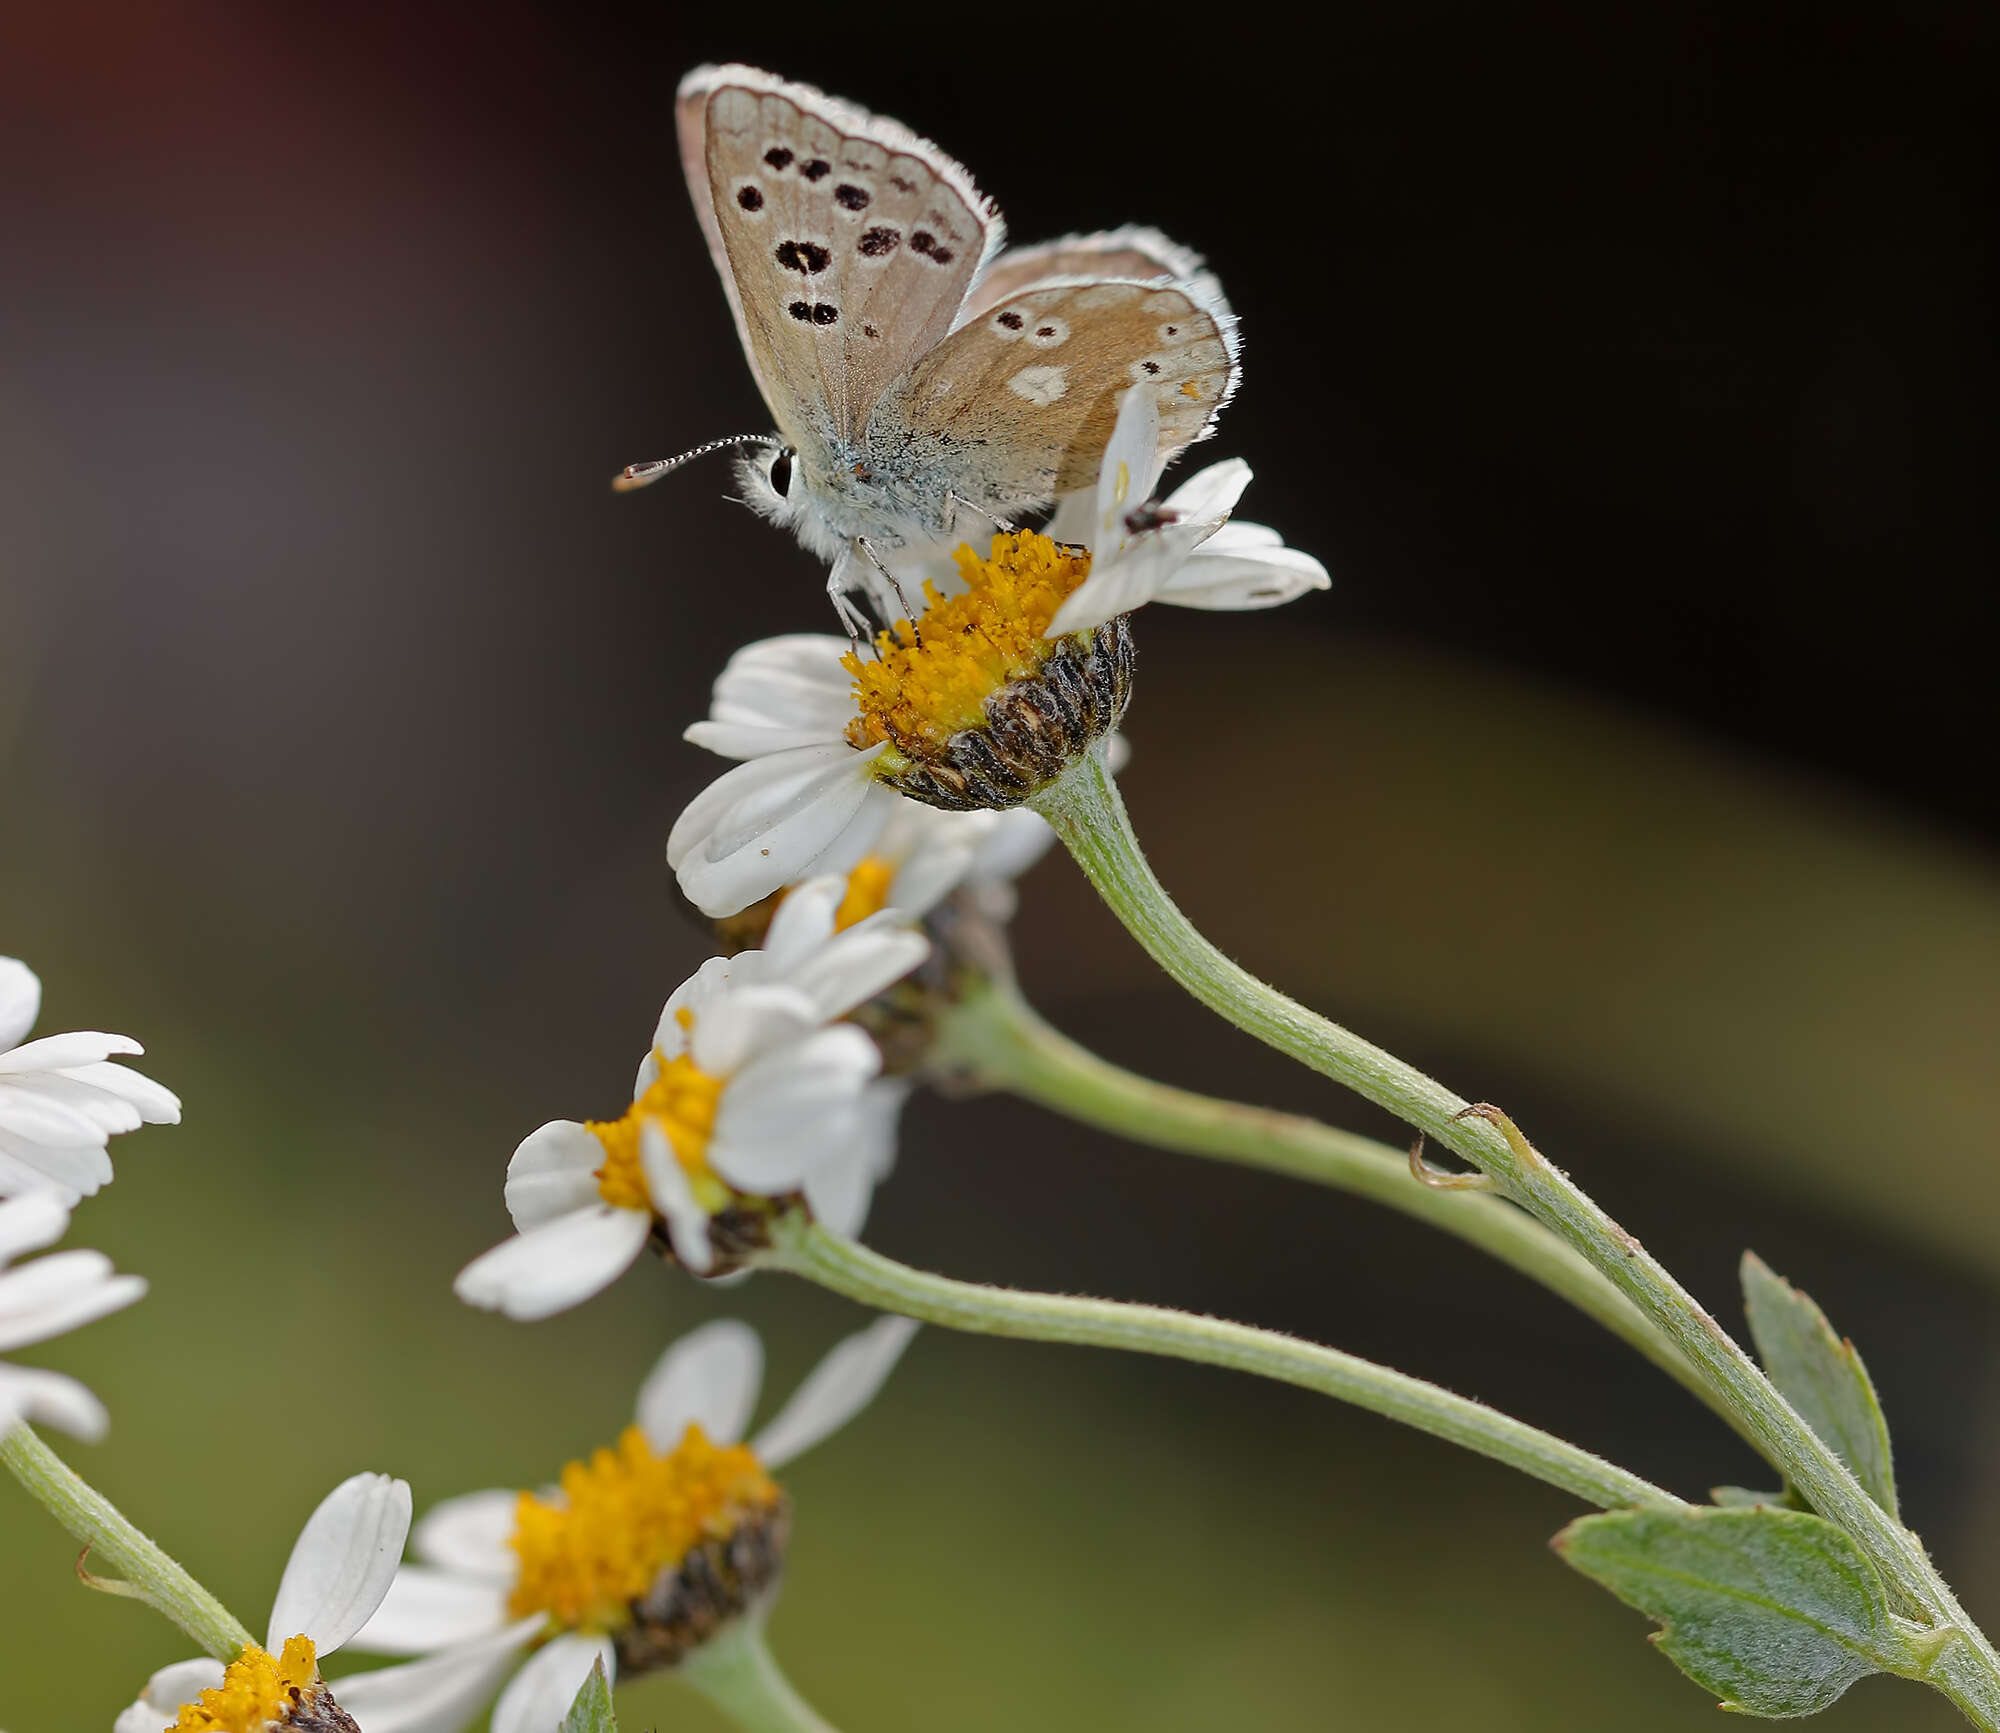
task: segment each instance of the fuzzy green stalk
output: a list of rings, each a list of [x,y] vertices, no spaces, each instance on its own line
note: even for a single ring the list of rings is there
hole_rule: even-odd
[[[255,1639],[212,1594],[55,1454],[26,1424],[18,1424],[0,1436],[0,1461],[71,1534],[84,1543],[93,1560],[120,1573],[116,1592],[131,1594],[164,1615],[214,1659],[234,1662]]]
[[[1580,1254],[1515,1205],[1491,1194],[1420,1183],[1405,1152],[1302,1116],[1210,1097],[1138,1076],[1098,1056],[1046,1022],[1010,980],[994,976],[942,1016],[928,1062],[933,1070],[978,1087],[1006,1090],[1084,1123],[1140,1143],[1286,1175],[1367,1198],[1453,1235],[1486,1252],[1566,1301],[1645,1356],[1740,1431],[1741,1421],[1682,1353]]]
[[[1150,1354],[1215,1366],[1296,1385],[1368,1410],[1507,1465],[1598,1507],[1690,1508],[1671,1494],[1581,1448],[1463,1396],[1362,1358],[1276,1332],[1151,1305],[1021,1291],[959,1281],[911,1268],[835,1235],[795,1212],[777,1218],[772,1245],[756,1262],[805,1277],[862,1303],[959,1331]]]
[[[1029,803],[1048,820],[1105,902],[1160,966],[1189,993],[1236,1026],[1381,1106],[1468,1161],[1577,1250],[1673,1342],[1741,1421],[1762,1454],[1783,1470],[1816,1511],[1848,1532],[1884,1579],[1894,1603],[1948,1641],[1930,1678],[1978,1726],[2000,1733],[2000,1657],[1958,1603],[1917,1538],[1873,1500],[1834,1451],[1820,1440],[1753,1361],[1649,1253],[1562,1172],[1538,1153],[1498,1111],[1471,1104],[1402,1060],[1292,1000],[1229,960],[1193,927],[1152,873],[1105,760],[1100,740]]]

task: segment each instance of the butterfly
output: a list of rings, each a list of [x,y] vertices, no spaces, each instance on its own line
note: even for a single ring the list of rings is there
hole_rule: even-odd
[[[1139,386],[1155,392],[1161,421],[1155,469],[1208,432],[1239,380],[1235,318],[1200,258],[1150,229],[1130,228],[1005,251],[1001,214],[955,160],[892,120],[756,69],[732,65],[696,69],[678,87],[676,117],[683,168],[747,358],[778,433],[714,442],[675,460],[630,466],[617,485],[636,488],[723,444],[763,447],[738,463],[750,504],[832,565],[828,590],[850,631],[870,629],[848,597],[862,593],[887,617],[902,594],[891,569],[896,550],[957,539],[961,518],[998,527],[1093,482],[1124,391]]]

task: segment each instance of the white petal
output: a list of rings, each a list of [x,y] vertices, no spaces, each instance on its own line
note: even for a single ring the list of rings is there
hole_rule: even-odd
[[[1278,606],[1312,590],[1329,588],[1330,579],[1322,563],[1297,549],[1271,544],[1239,544],[1228,550],[1218,550],[1212,542],[1203,546],[1173,577],[1156,598],[1165,603],[1215,610],[1246,610]]]
[[[1060,496],[1055,510],[1042,532],[1052,540],[1065,545],[1092,547],[1095,537],[1096,492],[1094,488],[1076,490]]]
[[[518,1559],[511,1545],[519,1499],[518,1491],[496,1489],[467,1494],[435,1504],[416,1524],[412,1536],[412,1550],[430,1565],[461,1573],[488,1576],[511,1584],[517,1574]]]
[[[267,1650],[278,1654],[288,1636],[304,1634],[323,1655],[334,1651],[366,1623],[386,1594],[396,1573],[411,1522],[412,1502],[407,1482],[366,1472],[346,1480],[324,1499],[302,1530],[285,1569],[273,1607]]]
[[[998,822],[989,827],[966,877],[975,884],[988,885],[1015,879],[1042,858],[1056,839],[1046,820],[1024,806],[992,815]]]
[[[668,997],[655,1029],[653,1047],[670,1060],[687,1050],[687,1033],[680,1014],[684,1009],[696,1023],[716,998],[734,986],[760,985],[766,972],[761,952],[749,951],[732,958],[710,957]],[[640,1076],[648,1084],[655,1079],[642,1061]],[[635,1101],[644,1089],[635,1088]]]
[[[884,904],[911,921],[920,921],[967,876],[977,855],[978,839],[972,830],[963,828],[950,832],[941,831],[911,853],[894,874]],[[978,818],[985,814],[939,814],[943,817]]]
[[[708,1230],[709,1216],[695,1198],[689,1180],[658,1124],[649,1121],[642,1128],[640,1143],[641,1163],[655,1210],[666,1223],[671,1245],[678,1260],[690,1271],[703,1275],[713,1266],[714,1258]]]
[[[54,1244],[67,1230],[70,1212],[62,1199],[53,1192],[37,1191],[0,1204],[0,1267],[23,1252]]]
[[[77,1380],[56,1372],[0,1365],[0,1410],[21,1419],[56,1427],[86,1442],[99,1442],[108,1430],[109,1418],[101,1402]]]
[[[334,1697],[366,1733],[459,1733],[478,1713],[514,1663],[518,1652],[545,1628],[546,1619],[541,1614],[427,1659],[345,1676],[333,1682]]]
[[[54,1094],[37,1087],[40,1078],[15,1076],[0,1078],[0,1130],[37,1145],[55,1148],[102,1148],[107,1136],[91,1117],[54,1098]]]
[[[752,1441],[752,1450],[768,1467],[780,1467],[846,1424],[874,1398],[916,1332],[918,1324],[908,1318],[886,1316],[835,1346],[770,1424]]]
[[[67,1077],[124,1099],[139,1111],[145,1123],[160,1124],[180,1123],[182,1105],[178,1096],[155,1081],[123,1065],[108,1062],[67,1069],[64,1073]]]
[[[805,1175],[803,1190],[817,1220],[833,1232],[849,1239],[857,1236],[863,1226],[875,1186],[894,1169],[900,1115],[913,1086],[906,1078],[877,1078],[863,1090],[848,1143]]]
[[[1134,386],[1121,395],[1117,421],[1101,462],[1095,502],[1095,517],[1089,544],[1094,552],[1093,574],[1116,555],[1124,537],[1123,516],[1148,500],[1156,472],[1160,419],[1153,390]]]
[[[607,1163],[604,1145],[580,1123],[565,1120],[546,1123],[522,1141],[510,1159],[505,1190],[507,1208],[518,1230],[524,1233],[558,1218],[590,1208],[600,1199],[596,1174]]]
[[[699,1424],[712,1442],[728,1445],[741,1440],[755,1406],[763,1372],[763,1350],[755,1329],[737,1320],[720,1319],[701,1326],[676,1342],[664,1353],[642,1387],[637,1402],[637,1421],[656,1451],[666,1455],[678,1445],[690,1424]]]
[[[132,1131],[146,1122],[139,1108],[122,1096],[81,1081],[88,1073],[115,1071],[123,1068],[108,1064],[100,1066],[86,1066],[63,1072],[42,1071],[10,1080],[15,1088],[25,1087],[41,1098],[68,1109],[86,1118],[103,1138]]]
[[[930,952],[929,942],[922,934],[899,925],[897,917],[884,912],[841,933],[791,970],[788,983],[810,999],[819,1018],[836,1018],[879,993],[921,964]]]
[[[542,1224],[495,1247],[459,1272],[453,1290],[468,1304],[502,1313],[519,1321],[536,1321],[566,1310],[608,1287],[640,1255],[651,1228],[646,1213],[600,1204]]]
[[[697,1017],[692,1032],[692,1056],[696,1067],[711,1076],[730,1077],[759,1055],[805,1036],[822,1021],[812,999],[792,986],[759,986],[742,988],[718,997],[706,1012]]]
[[[425,1655],[490,1635],[508,1624],[509,1585],[492,1579],[468,1577],[423,1566],[405,1564],[397,1570],[387,1593],[371,1617],[350,1640],[351,1647],[367,1652],[397,1655]]]
[[[853,677],[841,663],[850,648],[845,639],[823,634],[794,634],[755,642],[735,652],[714,686],[708,721],[715,725],[805,734],[821,739],[836,737],[854,713]]]
[[[72,1207],[83,1196],[92,1195],[112,1179],[112,1163],[101,1141],[94,1147],[73,1146],[60,1148],[33,1143],[0,1129],[0,1192],[19,1193],[52,1188]]]
[[[1147,531],[1132,540],[1116,561],[1096,568],[1059,608],[1044,636],[1052,638],[1099,625],[1157,597],[1188,559],[1207,532],[1207,526],[1177,524]]]
[[[880,1070],[881,1055],[860,1029],[847,1024],[820,1032],[751,1064],[724,1091],[707,1157],[710,1167],[740,1190],[774,1196],[797,1186],[810,1167],[842,1147],[851,1133],[862,1086]]]
[[[858,752],[840,741],[746,762],[726,773],[688,805],[670,834],[668,854],[685,893],[711,919],[733,914],[800,876],[861,812],[872,782],[870,768],[884,746]]]
[[[501,1697],[492,1714],[491,1733],[556,1733],[596,1663],[602,1661],[608,1678],[615,1676],[616,1652],[609,1638],[567,1634],[554,1638],[520,1670]]]
[[[141,1054],[144,1050],[140,1044],[128,1037],[100,1032],[80,1031],[45,1037],[0,1053],[0,1075],[35,1071],[58,1070],[104,1061],[113,1054]]]
[[[0,1052],[11,1049],[26,1038],[39,1014],[42,988],[36,973],[18,958],[0,956]]]
[[[54,1254],[0,1278],[0,1352],[57,1337],[136,1302],[146,1291],[146,1281],[138,1276],[114,1276],[109,1259],[97,1252],[81,1250]]]
[[[222,1662],[204,1657],[172,1664],[153,1673],[141,1698],[120,1714],[113,1733],[158,1733],[178,1719],[179,1709],[196,1701],[203,1691],[221,1687],[225,1670]]]
[[[784,897],[770,923],[761,948],[775,977],[781,980],[834,936],[836,916],[848,887],[844,873],[824,873],[795,884]]]
[[[1181,520],[1204,523],[1220,523],[1232,512],[1252,478],[1250,466],[1243,459],[1235,458],[1205,467],[1191,476],[1161,503],[1166,510]]]

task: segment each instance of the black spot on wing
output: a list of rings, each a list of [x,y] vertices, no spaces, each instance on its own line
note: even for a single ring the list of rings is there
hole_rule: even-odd
[[[949,264],[954,255],[951,249],[939,245],[935,236],[926,230],[918,229],[910,235],[909,244],[912,251],[925,256],[932,262],[941,266]]]
[[[765,202],[763,193],[755,185],[746,185],[738,189],[735,200],[745,212],[755,212],[761,209]]]
[[[876,258],[883,257],[893,252],[902,240],[897,229],[885,226],[876,226],[868,229],[859,238],[856,249],[863,257]]]
[[[817,182],[831,172],[831,165],[824,160],[815,158],[805,163],[800,169],[800,174],[810,182]]]
[[[858,212],[866,208],[873,196],[865,189],[859,186],[847,183],[843,183],[836,188],[834,197],[837,203],[846,210]]]
[[[803,274],[819,274],[827,269],[831,261],[829,249],[812,242],[787,239],[774,248],[774,258],[784,268]]]
[[[764,153],[763,161],[774,170],[781,171],[794,160],[794,154],[790,149],[779,146],[773,146]]]

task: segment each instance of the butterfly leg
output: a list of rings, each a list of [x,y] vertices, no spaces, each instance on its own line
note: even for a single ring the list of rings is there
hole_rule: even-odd
[[[866,537],[857,537],[856,541],[869,562],[887,584],[901,610],[901,617],[909,620],[917,643],[921,644],[921,635],[917,623],[917,614],[912,609],[898,580],[877,554]]]
[[[986,510],[953,490],[948,490],[946,496],[948,511],[955,529],[956,512],[961,508],[983,519],[998,533],[1011,533],[1015,527],[1013,523]]]
[[[849,638],[851,648],[858,656],[864,640],[872,635],[873,625],[850,600],[843,582],[843,573],[837,568],[829,577],[827,588],[828,596]]]

